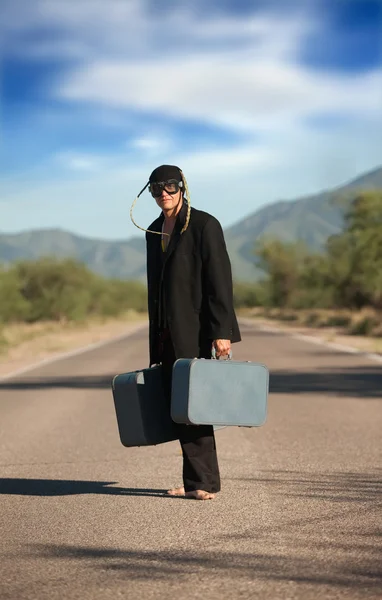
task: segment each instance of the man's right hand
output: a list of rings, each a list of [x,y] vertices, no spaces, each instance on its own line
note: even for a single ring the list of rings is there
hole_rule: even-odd
[[[219,358],[223,356],[228,356],[231,350],[231,342],[230,340],[222,339],[218,339],[213,341],[213,346],[215,349],[216,354],[216,358]]]

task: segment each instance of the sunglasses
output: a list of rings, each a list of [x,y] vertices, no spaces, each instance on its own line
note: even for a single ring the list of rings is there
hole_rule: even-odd
[[[164,189],[168,194],[172,195],[176,194],[179,190],[179,189],[183,187],[183,183],[181,180],[180,182],[174,179],[170,179],[163,182],[154,182],[150,184],[150,192],[153,197],[160,197]]]

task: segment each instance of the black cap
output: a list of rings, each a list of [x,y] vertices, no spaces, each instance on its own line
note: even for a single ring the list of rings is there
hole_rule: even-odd
[[[154,170],[151,174],[149,179],[149,183],[152,183],[166,181],[170,179],[174,179],[178,181],[178,182],[182,181],[182,178],[180,170],[177,166],[169,165],[161,165]]]

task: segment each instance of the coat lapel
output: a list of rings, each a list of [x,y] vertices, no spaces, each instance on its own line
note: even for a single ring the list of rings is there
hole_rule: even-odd
[[[156,259],[157,265],[162,263],[160,259],[162,250],[161,245],[161,236],[159,235],[151,234],[149,239],[151,244],[153,255]],[[164,220],[163,213],[158,217],[156,224],[152,227],[152,231],[156,231],[159,233],[161,232],[162,226]]]

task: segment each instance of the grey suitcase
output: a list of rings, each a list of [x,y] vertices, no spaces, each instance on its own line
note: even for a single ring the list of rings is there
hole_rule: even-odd
[[[177,439],[176,427],[170,415],[170,408],[164,394],[160,365],[141,370],[118,375],[113,378],[112,388],[119,432],[121,442],[125,447],[155,445]]]
[[[161,365],[153,366],[153,367],[114,376],[112,383],[112,390],[120,439],[122,444],[127,447],[156,445],[178,439],[178,435],[176,425],[171,417],[169,404],[164,394],[161,371]],[[222,428],[216,426],[214,430]]]
[[[265,365],[251,362],[242,362],[230,360],[195,359],[178,359],[173,366],[171,410],[171,417],[175,422],[195,425],[210,424],[217,426],[234,426],[257,427],[263,425],[267,416],[267,405],[269,385],[269,372]]]

